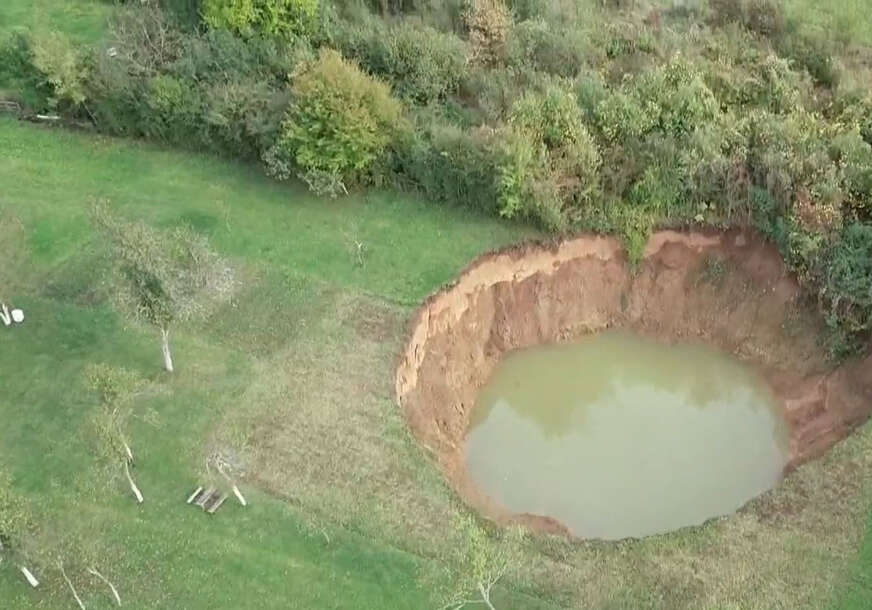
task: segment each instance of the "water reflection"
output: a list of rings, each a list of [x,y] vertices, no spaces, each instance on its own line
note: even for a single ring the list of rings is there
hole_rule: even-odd
[[[773,409],[773,397],[761,379],[736,361],[702,346],[667,347],[622,333],[606,333],[569,345],[544,347],[513,354],[503,362],[481,394],[467,440],[468,467],[473,478],[487,492],[512,511],[547,515],[560,520],[580,536],[611,538],[646,535],[696,523],[731,511],[777,482],[786,459],[786,430]]]

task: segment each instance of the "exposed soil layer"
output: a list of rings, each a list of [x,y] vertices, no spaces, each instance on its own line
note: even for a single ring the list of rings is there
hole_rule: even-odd
[[[483,256],[471,264],[453,284],[428,299],[414,318],[410,338],[396,373],[396,396],[415,435],[436,457],[446,476],[464,500],[494,520],[520,522],[541,531],[566,532],[562,525],[548,517],[510,514],[477,489],[465,473],[464,438],[479,388],[484,384],[505,352],[547,343],[566,341],[609,328],[622,328],[667,342],[703,340],[758,368],[770,384],[791,433],[789,470],[824,453],[866,419],[872,411],[872,356],[857,358],[834,368],[819,343],[821,321],[802,304],[797,283],[786,271],[778,251],[755,235],[738,231],[719,233],[683,233],[663,231],[651,236],[640,262],[632,269],[620,241],[606,236],[583,236],[550,246],[525,245]]]

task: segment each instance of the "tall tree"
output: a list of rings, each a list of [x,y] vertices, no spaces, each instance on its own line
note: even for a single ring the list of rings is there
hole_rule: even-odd
[[[112,287],[116,302],[121,310],[134,320],[143,321],[159,330],[165,370],[171,373],[174,369],[169,340],[170,330],[176,325],[208,314],[214,307],[230,298],[235,284],[232,270],[228,263],[210,248],[206,239],[189,228],[181,227],[165,231],[156,229],[141,222],[131,222],[120,219],[102,206],[96,206],[93,212],[93,220],[110,241],[114,256],[114,281]]]

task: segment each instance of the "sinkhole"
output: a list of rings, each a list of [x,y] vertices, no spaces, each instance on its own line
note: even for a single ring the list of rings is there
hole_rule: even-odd
[[[555,243],[522,245],[481,256],[452,283],[426,300],[412,320],[408,342],[401,355],[395,377],[396,398],[417,441],[432,455],[448,482],[469,506],[496,522],[579,538],[618,539],[665,533],[732,513],[760,494],[779,494],[778,481],[804,462],[818,457],[867,419],[872,409],[872,355],[833,364],[819,341],[824,324],[773,247],[752,233],[735,230],[720,232],[657,232],[647,242],[640,260],[630,261],[620,241],[606,236],[585,235]]]

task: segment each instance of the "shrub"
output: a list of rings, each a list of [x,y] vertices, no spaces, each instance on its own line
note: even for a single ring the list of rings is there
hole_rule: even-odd
[[[586,64],[589,57],[593,52],[592,46],[582,32],[574,29],[560,29],[540,19],[523,21],[513,26],[507,35],[506,50],[506,63],[512,66],[528,68],[559,76],[571,78],[577,76],[579,72]]]
[[[240,34],[249,35],[253,33],[272,35],[300,35],[308,33],[314,28],[319,8],[319,0],[203,0],[201,9],[204,21],[212,28],[225,28]]]
[[[573,93],[557,87],[552,86],[544,94],[528,93],[515,104],[510,115],[510,123],[530,135],[537,141],[542,142],[549,148],[556,148],[579,141],[584,130],[581,113]]]
[[[26,107],[41,110],[49,108],[49,99],[53,94],[51,87],[47,84],[44,74],[39,73],[33,66],[33,57],[30,44],[31,38],[27,33],[15,31],[0,40],[0,95],[7,99],[13,99]]]
[[[363,73],[357,65],[344,59],[336,51],[324,49],[317,60],[305,66],[294,78],[292,89],[293,101],[286,114],[277,142],[266,159],[274,174],[282,176],[282,163],[286,166],[293,164],[304,172],[327,173],[346,183],[362,180],[372,165],[383,153],[401,126],[402,109],[399,103],[391,97],[389,87]]]
[[[814,81],[818,84],[832,89],[838,85],[840,78],[839,68],[830,50],[830,44],[826,39],[803,33],[794,26],[791,31],[780,38],[777,45],[780,54],[788,58],[801,68],[807,71]]]
[[[52,93],[48,100],[50,106],[57,107],[61,105],[78,106],[86,100],[85,83],[87,76],[87,70],[83,59],[77,50],[68,39],[58,32],[50,32],[46,34],[32,35],[30,42],[33,67],[44,77],[44,82],[50,89]]]
[[[463,15],[464,23],[468,32],[471,49],[471,61],[488,66],[496,65],[502,62],[505,52],[506,39],[512,22],[511,14],[502,0],[469,0]]]
[[[497,214],[497,196],[494,178],[495,166],[488,143],[493,136],[493,130],[487,128],[468,130],[437,120],[419,122],[403,140],[396,159],[396,171],[402,185],[418,189],[434,202],[466,207],[490,214]]]
[[[367,71],[390,82],[396,95],[402,99],[421,104],[427,104],[438,100],[455,91],[465,71],[466,51],[464,43],[452,34],[445,34],[431,28],[404,21],[388,26],[382,20],[370,20],[360,23],[340,22],[334,34],[334,42],[346,56],[357,59]]]
[[[140,128],[143,135],[163,141],[185,143],[201,141],[202,136],[200,132],[203,103],[195,83],[181,80],[170,75],[163,74],[149,79],[145,87],[145,106],[141,115]]]
[[[846,226],[839,239],[834,241],[826,256],[822,295],[831,317],[838,320],[838,325],[853,337],[872,330],[872,224],[852,224]]]
[[[723,25],[727,23],[738,23],[750,31],[760,35],[776,39],[784,31],[786,23],[783,7],[781,0],[710,0],[711,18],[716,25]]]

